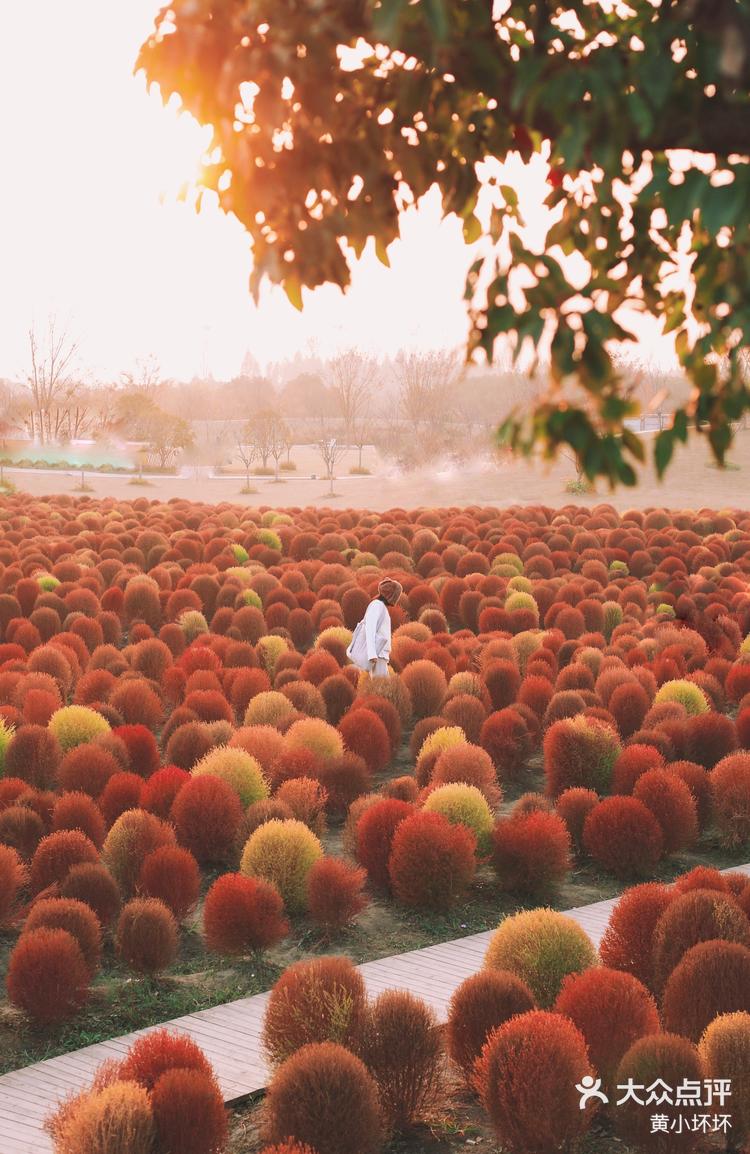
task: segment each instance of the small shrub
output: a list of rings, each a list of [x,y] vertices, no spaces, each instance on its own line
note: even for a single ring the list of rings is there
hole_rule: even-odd
[[[381,1148],[382,1130],[377,1086],[361,1060],[340,1045],[325,1042],[304,1046],[277,1070],[268,1088],[264,1112],[264,1137],[267,1142],[275,1143],[293,1140],[304,1146],[309,1146],[319,1154],[375,1154]]]
[[[568,974],[582,971],[596,963],[596,953],[588,935],[572,918],[550,909],[541,908],[518,913],[504,919],[492,936],[485,958],[485,968],[510,971],[527,984],[539,1005],[547,1009],[554,1003],[563,980]]]
[[[558,797],[564,790],[574,787],[590,788],[601,794],[609,789],[614,764],[621,751],[620,743],[615,731],[603,723],[580,715],[555,722],[546,732],[543,747],[547,792],[553,797]]]
[[[38,893],[55,883],[61,883],[73,866],[86,862],[94,863],[99,861],[99,855],[95,846],[83,833],[77,830],[62,830],[45,836],[39,843],[32,858],[30,870],[30,884],[33,893]]]
[[[157,1081],[151,1093],[150,1099],[158,1142],[161,1148],[183,1154],[220,1154],[225,1149],[228,1133],[227,1117],[222,1095],[216,1080],[205,1073],[194,1069],[177,1068],[166,1071]]]
[[[737,848],[750,842],[750,753],[737,753],[722,759],[710,773],[710,779],[715,821],[720,831],[724,843],[730,848]]]
[[[114,824],[120,816],[128,810],[139,808],[144,783],[142,778],[137,774],[129,772],[119,772],[112,775],[107,782],[102,793],[99,798],[98,805],[109,826]]]
[[[93,798],[99,798],[109,779],[124,768],[111,751],[96,745],[83,744],[72,749],[63,757],[58,770],[58,783],[65,790],[73,792],[79,791],[84,792]]]
[[[314,863],[307,877],[307,904],[309,913],[314,922],[329,934],[339,931],[351,923],[369,902],[363,890],[366,879],[366,871],[350,865],[342,859],[331,857],[322,857]]]
[[[307,895],[306,890],[308,874],[314,863],[323,856],[323,849],[319,840],[305,824],[296,820],[271,820],[258,827],[246,842],[242,855],[240,871],[247,876],[263,878],[277,887],[290,914],[305,909]]]
[[[84,833],[100,850],[105,836],[105,826],[101,810],[87,794],[77,792],[73,793],[64,793],[58,798],[52,813],[51,831],[55,832],[62,829],[76,829]]]
[[[48,724],[48,728],[57,741],[63,753],[83,744],[91,742],[98,736],[110,732],[110,725],[103,716],[95,710],[83,705],[69,705],[58,709],[52,716]]]
[[[651,745],[631,744],[625,747],[616,760],[613,769],[611,787],[613,794],[632,795],[635,785],[641,776],[649,770],[664,768],[664,757]]]
[[[20,893],[27,880],[28,874],[18,853],[14,848],[0,843],[0,929],[6,928],[18,914],[18,902]]]
[[[391,758],[391,744],[387,729],[379,716],[371,710],[363,708],[357,708],[344,715],[339,723],[338,729],[342,737],[347,750],[362,757],[371,773],[378,773],[385,769]]]
[[[600,945],[600,956],[604,965],[630,973],[651,990],[656,988],[653,961],[653,945],[657,924],[674,899],[674,892],[664,885],[652,882],[635,886],[625,891],[614,907]]]
[[[668,1086],[677,1086],[688,1080],[701,1084],[704,1072],[697,1050],[687,1039],[668,1033],[657,1033],[648,1035],[636,1041],[623,1057],[616,1074],[617,1085],[652,1085],[659,1079]],[[613,1111],[617,1133],[623,1141],[656,1154],[675,1154],[689,1150],[697,1143],[696,1131],[687,1131],[677,1120],[684,1112],[684,1107],[671,1105],[667,1101],[658,1105],[658,1113],[667,1117],[667,1131],[653,1132],[650,1109],[631,1099]]]
[[[458,782],[477,787],[484,796],[491,810],[496,810],[502,800],[502,792],[498,783],[497,774],[490,755],[478,745],[466,742],[454,746],[440,753],[435,762],[430,781],[437,786]]]
[[[732,1096],[731,1106],[733,1143],[743,1143],[750,1135],[750,1014],[742,1011],[718,1016],[708,1026],[702,1036],[698,1048],[706,1076],[710,1078],[727,1078],[731,1080]]]
[[[382,799],[369,806],[358,821],[356,827],[356,856],[358,861],[366,869],[369,881],[373,888],[387,893],[390,888],[390,876],[388,867],[394,835],[399,824],[413,812],[413,806],[406,802],[396,799]]]
[[[570,870],[571,840],[565,822],[556,814],[538,810],[497,821],[492,834],[492,864],[503,889],[516,893],[543,895],[555,890],[564,882]]]
[[[125,812],[118,818],[110,830],[104,843],[102,858],[118,884],[124,897],[128,897],[134,893],[145,858],[156,849],[175,844],[174,831],[170,825],[141,809],[134,809]]]
[[[564,791],[559,796],[556,803],[556,811],[559,817],[564,821],[570,836],[572,847],[577,854],[581,854],[583,847],[583,829],[587,816],[599,802],[599,797],[594,791],[580,787],[575,787]]]
[[[120,892],[114,879],[106,867],[98,862],[85,862],[72,867],[60,886],[60,896],[77,899],[87,904],[93,910],[103,928],[109,927],[120,909],[121,903]]]
[[[176,829],[178,841],[193,854],[200,863],[231,861],[236,839],[242,823],[242,807],[236,791],[219,778],[207,775],[190,779],[178,792],[171,809],[171,818]]]
[[[270,882],[237,874],[224,874],[216,880],[207,892],[203,908],[203,928],[208,949],[222,955],[241,955],[267,949],[285,937],[289,931],[289,923],[283,915],[283,901],[278,891]]]
[[[664,682],[657,691],[652,704],[657,706],[666,702],[675,702],[683,706],[689,716],[693,717],[706,712],[710,709],[710,703],[704,691],[694,683],[683,679],[677,679]]]
[[[688,950],[667,981],[662,1002],[662,1015],[665,1028],[697,1042],[706,1028],[718,1015],[737,1011],[750,1012],[750,948],[737,942],[712,940],[699,943]]]
[[[653,959],[655,980],[658,988],[662,988],[687,951],[700,942],[718,939],[737,942],[750,947],[750,925],[746,916],[737,906],[732,897],[714,891],[698,889],[678,894],[662,914],[656,926],[653,942]]]
[[[172,805],[177,795],[184,784],[190,780],[190,774],[185,770],[173,765],[168,765],[159,769],[143,784],[140,797],[140,807],[160,818],[165,820],[169,818]]]
[[[452,824],[462,824],[474,834],[479,852],[484,854],[489,851],[492,837],[493,819],[488,803],[477,787],[463,783],[453,783],[435,787],[430,793],[424,804],[424,811],[439,813]]]
[[[631,1045],[640,1037],[658,1032],[660,1028],[659,1015],[655,1001],[644,985],[631,975],[618,970],[600,966],[566,977],[555,1004],[555,1010],[569,1018],[581,1032],[586,1042],[592,1063],[607,1085],[612,1083],[620,1062]]]
[[[284,743],[286,749],[307,749],[317,758],[321,761],[329,761],[341,758],[344,752],[344,746],[342,737],[338,730],[321,719],[317,718],[302,718],[292,724],[285,734]]]
[[[442,815],[423,811],[411,814],[398,824],[393,836],[388,868],[392,889],[395,896],[403,904],[419,908],[440,909],[452,905],[463,898],[474,876],[476,865],[476,840],[473,833],[463,825],[452,825]]]
[[[391,1133],[402,1133],[424,1120],[440,1105],[445,1087],[442,1062],[442,1045],[440,1029],[435,1013],[422,1001],[407,991],[388,990],[378,996],[371,1007],[367,1027],[363,1059],[377,1084],[382,1116],[387,1130]]]
[[[279,1065],[307,1043],[333,1042],[338,1043],[358,1053],[362,1050],[367,1022],[367,991],[362,976],[346,957],[323,957],[295,963],[286,969],[271,990],[263,1024],[262,1041],[267,1058],[272,1065]]]
[[[129,1081],[117,1080],[108,1085],[84,1093],[72,1103],[64,1102],[47,1126],[54,1138],[55,1154],[152,1154],[156,1137],[156,1130],[149,1096],[143,1088]]]
[[[410,662],[401,672],[400,679],[410,696],[414,718],[418,720],[439,713],[447,688],[447,683],[444,672],[432,661],[421,659]]]
[[[535,1008],[534,998],[528,986],[512,972],[487,969],[471,976],[456,989],[450,1001],[446,1031],[447,1048],[450,1056],[463,1073],[468,1083],[472,1081],[475,1064],[491,1032],[510,1018]]]
[[[173,914],[163,902],[155,898],[134,898],[123,907],[118,922],[116,936],[117,952],[126,964],[137,973],[151,976],[168,968],[176,958],[179,944],[178,926]]]
[[[72,936],[79,948],[86,964],[89,975],[92,978],[98,967],[102,949],[102,936],[99,921],[90,907],[81,901],[72,898],[56,897],[37,901],[32,907],[24,924],[23,934],[29,933],[41,928],[62,929]]]
[[[42,927],[24,934],[20,937],[9,958],[6,982],[10,1002],[21,1009],[36,1023],[42,1026],[49,1026],[75,1015],[88,997],[89,972],[79,945],[70,933],[60,929]]]
[[[602,800],[591,812],[585,821],[583,833],[584,848],[602,867],[621,878],[628,879],[647,876],[653,872],[663,852],[664,838],[660,825],[649,808],[635,797],[613,796]]]
[[[496,1134],[504,1149],[516,1154],[551,1154],[566,1149],[584,1134],[590,1123],[591,1111],[580,1110],[577,1086],[584,1076],[592,1073],[583,1036],[573,1023],[561,1015],[534,1010],[511,1019],[492,1031],[477,1064],[477,1085]],[[543,1086],[544,1109],[540,1109],[539,1092]]]
[[[328,794],[318,780],[302,776],[284,781],[278,788],[274,800],[288,808],[289,816],[301,821],[317,835],[322,836],[326,829],[325,808]]]
[[[195,858],[187,849],[172,845],[164,845],[144,857],[137,884],[137,889],[140,895],[161,899],[179,921],[183,919],[196,907],[200,892],[200,871]]]
[[[210,751],[193,767],[190,775],[194,778],[207,775],[221,779],[237,793],[243,809],[255,802],[266,799],[269,793],[260,765],[254,758],[242,749],[223,746]]]
[[[148,1091],[152,1091],[161,1076],[171,1069],[187,1069],[196,1070],[210,1077],[213,1073],[211,1066],[202,1050],[191,1038],[162,1028],[151,1031],[135,1040],[119,1067],[119,1077],[123,1080],[136,1082]]]
[[[658,821],[664,840],[664,853],[669,854],[688,848],[694,844],[698,836],[698,821],[696,804],[690,789],[680,778],[663,768],[646,771],[636,782],[633,792],[634,798],[646,804]]]

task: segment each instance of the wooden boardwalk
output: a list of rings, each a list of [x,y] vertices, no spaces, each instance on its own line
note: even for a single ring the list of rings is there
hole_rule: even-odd
[[[136,1038],[150,1031],[145,1029],[23,1068],[0,1077],[0,1154],[51,1154],[52,1146],[42,1127],[45,1119],[61,1099],[87,1086],[103,1061],[122,1056]],[[231,1103],[265,1087],[268,1073],[260,1048],[260,1034],[268,996],[267,992],[208,1009],[163,1024],[192,1038],[203,1048],[214,1067],[226,1102]],[[431,1005],[441,1020],[445,1019],[448,1003],[458,985],[481,968],[492,930],[364,964],[359,968],[372,995],[388,989],[408,989]],[[586,930],[597,947],[617,898],[566,911]],[[750,865],[739,868],[750,876]]]

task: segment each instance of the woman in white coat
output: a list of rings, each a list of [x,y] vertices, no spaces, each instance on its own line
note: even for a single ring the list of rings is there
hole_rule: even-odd
[[[391,625],[388,607],[397,603],[403,591],[401,584],[394,579],[387,577],[381,580],[378,586],[377,596],[370,602],[364,616],[355,629],[347,654],[351,661],[359,668],[368,672],[373,676],[387,676],[391,645]]]

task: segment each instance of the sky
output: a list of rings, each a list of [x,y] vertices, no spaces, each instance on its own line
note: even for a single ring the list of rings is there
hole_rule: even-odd
[[[387,269],[368,251],[354,269],[352,286],[345,296],[331,285],[306,294],[303,314],[292,308],[281,289],[266,287],[256,308],[248,292],[252,253],[240,224],[206,201],[200,214],[176,199],[180,185],[195,174],[211,132],[163,102],[132,70],[139,46],[151,29],[159,0],[27,0],[0,5],[0,261],[3,307],[0,319],[0,378],[23,379],[27,367],[29,326],[43,329],[52,313],[79,343],[81,366],[91,380],[116,379],[140,358],[155,355],[165,376],[185,380],[208,371],[221,380],[238,374],[246,350],[262,365],[306,351],[312,339],[322,356],[354,344],[386,356],[400,348],[458,347],[466,340],[467,322],[462,296],[465,273],[471,261],[456,218],[441,221],[439,199],[432,194],[402,218],[402,239],[390,248],[391,269]],[[530,180],[528,203],[539,219],[541,182]]]

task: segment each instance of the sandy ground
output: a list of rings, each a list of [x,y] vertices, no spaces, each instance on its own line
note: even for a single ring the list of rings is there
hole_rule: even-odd
[[[126,478],[86,474],[92,497],[168,499],[173,497],[214,502],[229,502],[251,506],[309,506],[384,510],[395,507],[491,505],[504,506],[539,503],[557,508],[568,503],[591,504],[607,501],[620,510],[658,506],[687,509],[741,507],[750,504],[750,431],[739,432],[728,458],[731,467],[723,471],[713,467],[704,438],[694,437],[686,447],[679,446],[665,480],[660,484],[651,465],[643,469],[638,487],[611,492],[600,482],[595,493],[584,497],[567,494],[564,485],[575,475],[571,463],[564,458],[552,465],[514,460],[497,464],[481,462],[466,467],[437,463],[434,468],[403,474],[368,452],[363,462],[373,470],[372,475],[361,477],[348,475],[349,464],[356,464],[356,454],[341,463],[334,485],[335,497],[330,495],[328,482],[320,476],[321,464],[311,449],[303,447],[293,451],[298,470],[278,483],[264,478],[253,479],[256,494],[241,494],[244,478],[212,478],[199,471],[187,476],[154,479],[145,487],[136,486]],[[80,473],[50,474],[8,469],[5,474],[21,490],[37,496],[63,492],[75,493],[80,483]],[[651,451],[651,435],[647,435],[648,455]]]

